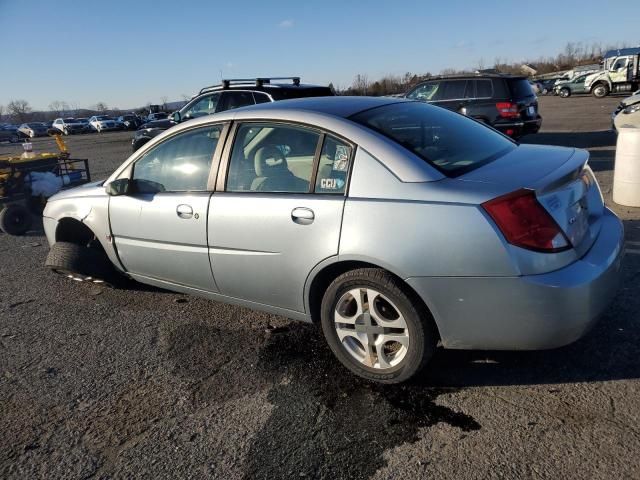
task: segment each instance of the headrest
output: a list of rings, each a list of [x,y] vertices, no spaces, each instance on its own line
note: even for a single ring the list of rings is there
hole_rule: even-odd
[[[277,147],[270,145],[262,147],[256,151],[254,159],[255,172],[257,177],[266,177],[274,175],[278,171],[284,170],[288,171],[288,167],[286,159],[282,152]]]

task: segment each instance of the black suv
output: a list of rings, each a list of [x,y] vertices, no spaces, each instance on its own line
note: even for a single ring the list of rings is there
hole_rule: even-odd
[[[424,101],[461,113],[491,126],[509,136],[515,138],[539,131],[543,119],[538,113],[537,98],[526,77],[500,74],[471,75],[434,77],[420,83],[406,94],[406,98]]]
[[[134,151],[165,130],[183,121],[232,109],[256,104],[288,99],[309,97],[334,96],[332,88],[300,83],[300,77],[273,77],[271,78],[241,79],[231,79],[223,80],[222,84],[203,88],[198,94],[179,110],[175,112],[167,119],[148,122],[140,127],[136,132],[132,141],[132,147]],[[288,79],[289,83],[273,83],[274,81],[281,82]]]

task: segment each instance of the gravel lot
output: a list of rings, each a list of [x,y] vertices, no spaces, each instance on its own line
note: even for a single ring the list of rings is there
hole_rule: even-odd
[[[640,272],[640,209],[621,207],[610,202],[615,136],[609,131],[609,114],[620,98],[541,97],[543,132],[524,141],[588,148],[608,204],[624,219],[629,252],[624,261],[624,283],[616,300],[593,331],[574,345],[553,351],[520,353],[440,351],[428,371],[409,386],[378,387],[354,378],[333,359],[318,328],[269,315],[134,284],[116,290],[76,284],[53,275],[42,267],[48,248],[40,228],[20,238],[0,234],[0,474],[1,478],[330,478],[538,478],[640,478]],[[131,132],[71,137],[68,142],[75,157],[89,158],[95,180],[107,175],[129,155]],[[20,147],[1,144],[0,155]],[[35,149],[43,148],[51,140],[37,139]]]

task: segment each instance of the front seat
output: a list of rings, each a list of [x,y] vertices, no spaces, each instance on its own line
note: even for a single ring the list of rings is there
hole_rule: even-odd
[[[257,150],[254,157],[254,164],[256,176],[251,185],[251,191],[288,192],[308,192],[309,186],[309,182],[297,177],[289,170],[286,158],[280,149],[272,145],[268,145]]]

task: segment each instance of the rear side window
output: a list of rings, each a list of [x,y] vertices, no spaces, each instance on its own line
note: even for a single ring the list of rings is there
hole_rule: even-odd
[[[273,88],[268,91],[275,100],[280,100],[298,98],[318,97],[327,96],[334,96],[333,91],[328,87],[299,87],[301,88],[292,87],[290,88]]]
[[[438,100],[453,100],[458,99],[471,98],[473,95],[467,87],[467,83],[468,84],[472,85],[472,82],[468,82],[467,80],[450,80],[443,82],[443,93],[438,97]]]
[[[351,117],[352,120],[376,131],[398,143],[424,160],[448,176],[457,176],[475,169],[494,160],[516,148],[516,144],[504,136],[476,122],[456,113],[419,102],[407,102],[387,105],[367,110]]]
[[[476,87],[476,98],[493,98],[493,85],[491,80],[486,79],[474,80]]]
[[[269,97],[265,93],[257,92],[254,91],[253,94],[255,103],[258,104],[263,103],[267,103],[271,101]]]
[[[530,97],[535,95],[528,80],[524,79],[515,79],[510,81],[511,92],[514,99],[519,99],[527,97]]]
[[[340,140],[332,136],[327,135],[325,138],[319,161],[315,190],[316,193],[337,193],[342,194],[345,190],[349,165],[349,160],[351,156],[352,150],[351,146]]]

